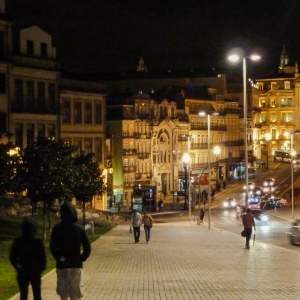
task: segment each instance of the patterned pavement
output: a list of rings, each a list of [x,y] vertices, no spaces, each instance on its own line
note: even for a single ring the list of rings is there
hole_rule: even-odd
[[[177,223],[155,223],[151,233],[151,241],[147,245],[145,241],[145,236],[142,229],[140,243],[135,245],[133,235],[129,233],[129,225],[120,225],[97,240],[92,247],[92,255],[84,265],[85,285],[85,294],[83,298],[92,300],[101,299],[167,299],[244,299],[297,299],[300,294],[300,253],[268,244],[252,241],[250,251],[244,248],[245,239],[236,234],[216,229],[207,230],[207,224],[201,225],[189,221]],[[53,271],[44,277],[42,290],[43,300],[50,300],[59,299],[55,292],[56,278],[56,273]],[[20,299],[18,294],[10,300]]]

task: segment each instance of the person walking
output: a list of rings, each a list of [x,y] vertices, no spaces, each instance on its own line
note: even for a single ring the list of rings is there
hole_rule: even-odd
[[[241,207],[239,203],[236,207],[236,218],[238,219],[241,215]]]
[[[133,212],[131,218],[131,223],[133,230],[134,235],[135,243],[137,243],[139,242],[140,234],[140,227],[142,224],[142,217],[140,213],[135,209],[133,209]]]
[[[148,244],[150,240],[150,233],[151,229],[153,226],[153,219],[151,215],[146,212],[144,212],[143,219],[144,228],[145,232],[146,242]]]
[[[10,253],[10,261],[12,265],[17,271],[17,281],[19,286],[20,294],[20,300],[28,300],[28,287],[29,283],[31,284],[33,295],[34,300],[41,300],[41,275],[43,271],[46,267],[46,258],[45,251],[42,239],[35,237],[37,229],[37,225],[35,220],[31,217],[24,217],[21,224],[21,229],[22,233],[21,236],[15,239],[12,245]]]
[[[56,292],[61,298],[61,300],[69,300],[67,299],[75,300],[79,299],[83,296],[82,289],[82,272],[83,264],[90,255],[91,251],[91,245],[85,230],[83,226],[77,223],[78,219],[77,213],[75,208],[71,203],[66,203],[61,206],[60,210],[61,222],[55,225],[52,232],[50,242],[50,250],[52,255],[56,261],[57,285]]]
[[[203,208],[200,210],[200,217],[199,215],[200,220],[200,224],[203,223],[205,212]]]
[[[251,209],[249,208],[247,208],[246,214],[243,215],[243,219],[242,219],[244,227],[246,234],[246,248],[249,249],[250,247],[250,245],[249,244],[252,233],[252,227],[256,230],[254,218],[252,214],[251,213]]]

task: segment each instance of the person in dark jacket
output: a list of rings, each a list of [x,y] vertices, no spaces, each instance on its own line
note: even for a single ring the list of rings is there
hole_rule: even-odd
[[[19,287],[21,300],[28,300],[28,286],[30,282],[32,288],[34,300],[41,300],[41,275],[43,271],[46,267],[46,258],[45,251],[42,239],[35,237],[37,226],[35,220],[31,217],[24,217],[21,226],[22,235],[15,239],[11,248],[10,255],[10,261],[13,266],[17,272],[17,279]]]
[[[60,295],[61,300],[68,300],[66,299],[76,300],[82,298],[81,282],[81,278],[83,263],[90,256],[91,250],[91,246],[87,235],[83,226],[77,223],[78,220],[77,213],[74,206],[69,203],[65,203],[60,207],[61,222],[55,225],[52,232],[50,243],[50,250],[56,261],[57,281],[56,293]]]

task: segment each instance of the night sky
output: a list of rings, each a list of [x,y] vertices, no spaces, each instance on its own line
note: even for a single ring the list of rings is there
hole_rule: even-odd
[[[149,71],[184,69],[215,68],[219,69],[234,68],[226,61],[226,52],[235,47],[243,47],[249,54],[250,50],[258,50],[262,55],[262,61],[254,66],[248,66],[249,72],[256,71],[262,77],[278,67],[281,48],[285,45],[291,59],[300,61],[300,0],[263,0],[259,1],[243,0],[134,0],[80,0],[7,0],[6,9],[13,17],[16,28],[21,28],[36,25],[52,35],[59,59],[64,69],[81,72],[104,72],[135,71],[140,56],[143,56]]]

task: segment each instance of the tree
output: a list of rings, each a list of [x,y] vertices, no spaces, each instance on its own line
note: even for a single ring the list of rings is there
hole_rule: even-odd
[[[22,157],[23,163],[17,174],[21,179],[22,183],[26,189],[28,198],[30,199],[33,206],[37,204],[39,201],[43,202],[44,211],[43,234],[44,239],[46,239],[46,216],[48,216],[49,226],[49,231],[51,231],[51,220],[50,209],[57,199],[60,202],[71,201],[73,196],[74,176],[74,162],[73,153],[75,153],[75,148],[61,141],[56,141],[53,139],[41,137],[31,146],[24,149]]]
[[[16,171],[18,167],[21,163],[21,158],[19,154],[15,149],[14,145],[10,141],[5,144],[1,143],[0,146],[0,200],[7,200],[7,193],[11,192],[14,193],[22,191],[22,187],[18,183],[16,176]]]
[[[82,154],[77,156],[74,160],[75,174],[75,182],[73,192],[74,196],[77,200],[82,202],[83,220],[83,226],[85,223],[85,211],[86,203],[91,202],[94,196],[98,195],[102,196],[106,191],[107,187],[104,181],[103,171],[99,169],[99,164],[94,161],[94,155],[95,154],[91,153],[86,155]]]

